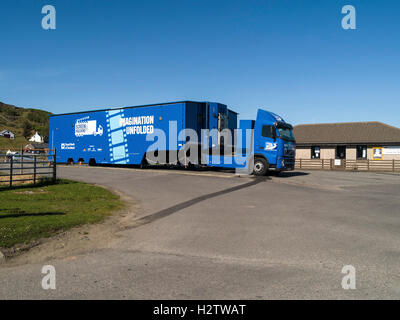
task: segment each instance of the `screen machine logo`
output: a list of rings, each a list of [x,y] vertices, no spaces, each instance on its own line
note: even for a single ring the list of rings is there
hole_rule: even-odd
[[[95,120],[89,120],[89,116],[85,117],[77,120],[75,124],[75,136],[77,137],[81,137],[87,135],[91,135],[98,136],[96,135],[102,136],[103,134],[103,128],[100,124],[97,128],[97,121]]]

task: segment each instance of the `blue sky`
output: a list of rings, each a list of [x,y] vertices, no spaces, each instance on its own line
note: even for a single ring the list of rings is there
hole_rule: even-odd
[[[390,0],[337,1],[331,0],[166,0],[162,1],[88,0],[48,1],[36,0],[1,0],[0,5],[0,101],[23,107],[35,107],[58,113],[181,100],[217,101],[226,104],[240,113],[240,118],[255,118],[257,108],[261,107],[274,111],[293,124],[306,123],[355,121],[380,121],[400,127],[400,1]],[[41,7],[47,4],[54,5],[57,11],[57,30],[43,30],[41,26]],[[347,4],[354,5],[357,13],[357,30],[344,30],[341,26],[341,8]]]

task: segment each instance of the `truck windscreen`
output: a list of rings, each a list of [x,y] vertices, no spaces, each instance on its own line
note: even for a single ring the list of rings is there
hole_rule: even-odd
[[[279,133],[279,137],[282,139],[292,141],[296,140],[294,138],[294,137],[292,129],[286,128],[278,128]]]

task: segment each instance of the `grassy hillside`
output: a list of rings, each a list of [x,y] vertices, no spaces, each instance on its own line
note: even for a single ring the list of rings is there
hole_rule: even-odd
[[[0,149],[18,149],[28,144],[28,139],[37,131],[47,142],[48,134],[48,117],[51,113],[42,110],[27,108],[21,108],[0,102],[0,131],[5,130],[11,130],[15,135],[15,139],[12,140],[0,137]]]

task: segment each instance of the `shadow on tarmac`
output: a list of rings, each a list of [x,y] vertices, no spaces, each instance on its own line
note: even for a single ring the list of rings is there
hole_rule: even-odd
[[[178,204],[162,210],[141,218],[135,221],[135,225],[127,228],[130,229],[138,227],[152,222],[170,215],[176,212],[184,209],[206,200],[226,194],[243,189],[256,185],[260,183],[272,179],[268,177],[253,177],[252,181],[236,186],[230,188],[215,192],[200,196]]]
[[[278,177],[281,178],[288,178],[298,176],[302,176],[309,175],[310,173],[298,171],[288,171],[284,172],[281,172]]]

